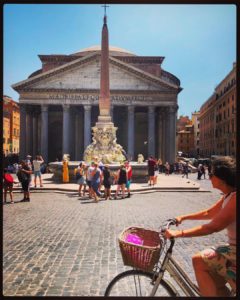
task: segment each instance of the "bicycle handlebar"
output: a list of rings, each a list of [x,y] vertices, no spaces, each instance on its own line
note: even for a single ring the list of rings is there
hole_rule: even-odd
[[[160,228],[160,233],[164,233],[166,230],[170,228],[170,226],[175,225],[177,225],[178,224],[177,219],[173,218],[171,219],[169,219],[164,222],[163,223]]]

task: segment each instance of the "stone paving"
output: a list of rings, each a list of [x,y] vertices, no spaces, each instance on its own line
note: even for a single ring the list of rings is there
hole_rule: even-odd
[[[209,179],[196,181],[196,174],[190,174],[191,179],[199,183],[202,188],[211,192],[168,192],[158,191],[142,194],[135,194],[130,198],[115,200],[102,201],[95,203],[88,199],[82,199],[75,193],[57,193],[46,191],[32,193],[30,203],[16,203],[23,196],[19,193],[14,194],[15,204],[8,204],[3,206],[3,295],[8,296],[102,296],[109,281],[117,274],[129,268],[123,265],[120,251],[118,245],[117,237],[124,228],[134,225],[157,229],[162,222],[168,218],[202,209],[214,203],[220,197],[220,192],[211,188]],[[187,239],[178,239],[173,254],[180,264],[194,281],[194,276],[191,264],[191,257],[198,249],[202,249],[207,246],[225,241],[224,231],[210,236]],[[193,221],[188,221],[180,227],[185,228],[193,225]],[[201,220],[196,222],[201,225]]]
[[[131,183],[131,190],[137,192],[157,190],[198,190],[200,187],[198,182],[185,178],[179,175],[171,175],[170,177],[163,174],[159,174],[157,182],[154,186],[149,186],[148,183]],[[32,191],[46,190],[57,191],[64,191],[69,192],[78,190],[78,185],[75,183],[58,183],[54,182],[53,178],[53,174],[42,174],[43,182],[43,188],[40,188],[37,181],[37,188],[34,188],[34,183],[32,179],[32,188],[31,186]],[[21,190],[21,185],[14,185],[14,191],[18,191]],[[112,185],[111,190],[115,192],[117,185]],[[194,176],[197,174],[192,174],[190,175]],[[17,179],[15,174],[15,179]]]

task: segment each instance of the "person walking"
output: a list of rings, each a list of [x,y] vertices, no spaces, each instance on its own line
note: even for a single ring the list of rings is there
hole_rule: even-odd
[[[125,166],[127,174],[127,181],[126,185],[127,193],[128,193],[127,198],[130,198],[131,194],[130,192],[130,188],[132,177],[132,167],[129,162],[130,161],[126,161],[125,164]]]
[[[154,185],[154,173],[156,162],[156,160],[152,157],[154,156],[150,156],[148,159],[148,169],[149,183],[150,187],[152,185]]]
[[[83,197],[85,195],[86,187],[85,172],[85,168],[87,166],[83,163],[85,162],[81,162],[77,168],[75,168],[74,172],[77,183],[79,186],[78,193],[81,198],[82,194],[82,187],[84,187],[83,193]]]
[[[202,171],[202,164],[199,164],[198,167],[198,175],[197,179],[200,180],[201,180],[202,174],[203,174]]]
[[[26,157],[26,161],[25,159],[26,164],[30,169],[31,170],[33,171],[32,157],[29,153]],[[32,174],[30,174],[30,184],[29,184],[31,188],[32,184]]]
[[[183,179],[186,175],[186,178],[188,178],[188,174],[189,172],[188,168],[189,166],[187,161],[183,166],[183,173],[182,177]]]
[[[91,185],[93,193],[94,198],[96,203],[100,202],[99,201],[99,197],[101,197],[101,194],[99,190],[99,186],[101,181],[101,171],[98,166],[98,163],[94,163],[94,168],[92,172],[92,176]]]
[[[94,197],[94,194],[92,188],[92,173],[94,169],[94,164],[96,163],[92,162],[91,162],[90,166],[87,167],[86,174],[86,181],[88,188],[89,193],[89,197],[90,199]]]
[[[157,165],[155,165],[154,168],[154,175],[153,186],[157,184],[158,175],[159,173]]]
[[[37,179],[37,177],[39,177],[40,187],[43,187],[42,181],[41,170],[41,166],[44,162],[44,161],[41,155],[37,155],[35,159],[36,160],[33,160],[34,179],[34,185],[35,189],[37,187],[36,183]]]
[[[24,198],[19,202],[30,202],[30,187],[31,177],[32,171],[29,166],[26,162],[22,160],[20,164],[21,166],[18,171],[17,176],[22,185],[22,189],[24,194]]]
[[[114,199],[117,199],[118,194],[120,189],[121,189],[122,193],[122,199],[126,198],[125,197],[125,187],[128,179],[127,176],[127,172],[124,164],[122,164],[119,169],[117,175],[117,187]]]
[[[208,170],[208,166],[205,164],[204,163],[202,170],[204,178],[205,180],[206,178],[206,173]]]
[[[192,257],[192,261],[201,296],[206,297],[211,297],[218,296],[226,297],[230,296],[230,292],[225,283],[230,284],[231,288],[236,291],[236,231],[236,203],[237,199],[236,194],[236,161],[232,157],[226,156],[212,161],[212,173],[210,173],[210,178],[213,188],[220,190],[223,194],[218,201],[210,207],[201,211],[194,213],[175,217],[177,224],[181,224],[184,220],[209,220],[209,222],[189,229],[179,230],[174,230],[170,229],[166,230],[165,235],[168,238],[174,237],[175,238],[182,237],[187,238],[192,237],[205,236],[219,231],[226,230],[228,243],[214,246],[197,253]]]
[[[111,186],[112,182],[111,175],[110,171],[109,166],[110,165],[106,164],[103,169],[102,174],[103,174],[103,178],[104,192],[105,200],[110,200],[111,198]]]
[[[158,169],[159,173],[162,173],[163,171],[163,163],[160,157],[157,162]]]
[[[7,169],[4,169],[3,180],[4,199],[4,203],[7,203],[7,193],[9,192],[11,202],[9,203],[13,204],[14,203],[13,198],[13,191],[12,193],[13,188],[13,184],[18,182],[15,182],[13,176],[9,173],[8,173]]]
[[[165,175],[168,175],[169,177],[170,171],[170,165],[167,161],[165,164]]]

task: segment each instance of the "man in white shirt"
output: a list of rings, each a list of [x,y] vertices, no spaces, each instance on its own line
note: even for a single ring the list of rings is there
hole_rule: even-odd
[[[43,187],[42,183],[41,172],[40,170],[41,166],[41,165],[44,161],[42,157],[43,156],[37,155],[35,160],[33,160],[34,176],[34,184],[36,189],[37,185],[36,187],[36,181],[37,177],[39,177],[40,185],[40,187]]]

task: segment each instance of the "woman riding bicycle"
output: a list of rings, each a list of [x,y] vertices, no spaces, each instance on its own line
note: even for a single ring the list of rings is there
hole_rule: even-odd
[[[234,291],[236,290],[236,163],[233,158],[226,156],[217,159],[212,162],[212,172],[209,176],[213,187],[222,191],[224,195],[212,206],[205,210],[191,214],[176,217],[177,222],[179,225],[182,221],[189,220],[211,220],[209,223],[184,230],[175,230],[167,229],[164,235],[168,238],[205,236],[222,230],[227,229],[227,235],[229,244],[214,247],[202,251],[194,255],[192,258],[193,265],[197,282],[202,296],[229,296],[229,291],[225,285],[228,282]]]

